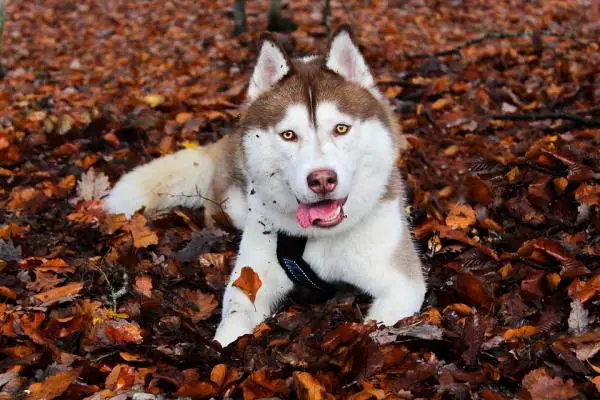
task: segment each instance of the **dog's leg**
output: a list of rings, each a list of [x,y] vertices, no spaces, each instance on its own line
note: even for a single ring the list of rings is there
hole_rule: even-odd
[[[372,275],[374,279],[369,283],[374,300],[365,321],[373,320],[389,325],[395,324],[398,320],[412,315],[419,311],[423,303],[426,290],[426,286],[419,259],[411,239],[407,237],[403,237],[396,249],[390,263],[383,263],[378,266],[379,273]],[[409,234],[406,228],[405,235]]]
[[[222,320],[216,332],[215,339],[224,347],[235,340],[240,336],[251,333],[256,326],[272,313],[274,306],[292,289],[293,285],[279,265],[276,256],[276,249],[277,237],[275,232],[265,234],[265,228],[255,220],[249,219],[251,221],[245,227],[241,241],[239,255],[225,292],[223,303]],[[251,302],[248,296],[233,284],[239,277],[244,266],[250,266],[263,283],[256,294],[255,303]]]

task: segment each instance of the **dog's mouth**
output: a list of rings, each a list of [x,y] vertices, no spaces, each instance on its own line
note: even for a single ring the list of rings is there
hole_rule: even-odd
[[[345,217],[343,206],[348,198],[332,200],[326,200],[314,203],[304,203],[300,202],[296,213],[297,220],[301,227],[306,228],[313,226],[324,228],[331,228],[341,223]]]

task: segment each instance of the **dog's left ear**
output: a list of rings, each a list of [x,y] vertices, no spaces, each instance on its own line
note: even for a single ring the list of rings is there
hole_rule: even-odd
[[[351,30],[348,25],[344,25],[335,31],[331,38],[328,50],[326,54],[325,65],[327,68],[348,80],[369,89],[374,86],[374,79],[358,47],[354,42]]]

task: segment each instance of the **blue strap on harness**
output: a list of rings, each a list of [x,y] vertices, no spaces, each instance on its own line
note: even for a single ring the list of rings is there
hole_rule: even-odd
[[[324,293],[330,294],[336,291],[335,286],[328,283],[321,279],[311,268],[302,257],[307,243],[307,238],[289,236],[279,231],[277,239],[277,257],[280,265],[283,269],[288,277],[295,283],[305,288]]]

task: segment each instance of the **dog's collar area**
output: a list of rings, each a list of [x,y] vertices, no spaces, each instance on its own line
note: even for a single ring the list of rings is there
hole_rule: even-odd
[[[334,293],[337,290],[335,286],[322,280],[312,269],[306,261],[302,258],[307,242],[307,238],[303,237],[296,237],[290,236],[278,231],[277,242],[277,257],[280,265],[290,279],[296,284],[308,289],[328,294]]]

